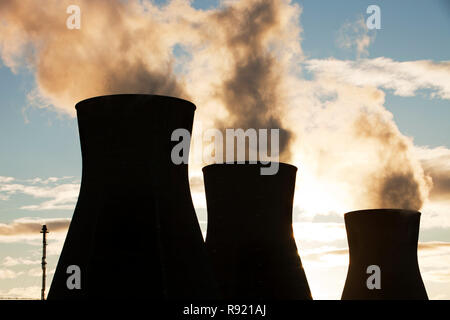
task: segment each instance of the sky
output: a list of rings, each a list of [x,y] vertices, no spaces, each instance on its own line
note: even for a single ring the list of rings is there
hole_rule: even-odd
[[[95,95],[125,92],[169,94],[190,98],[197,106],[194,131],[211,126],[250,126],[243,113],[255,115],[257,127],[267,127],[270,115],[292,136],[282,153],[282,160],[299,166],[293,216],[295,237],[314,299],[340,299],[349,262],[343,213],[369,207],[402,206],[422,211],[418,256],[420,268],[430,299],[450,299],[450,293],[450,91],[450,5],[445,0],[417,1],[312,1],[174,1],[138,2],[100,1],[97,7],[85,1],[71,1],[81,7],[81,30],[67,30],[66,1],[48,0],[42,11],[30,2],[6,0],[0,4],[0,281],[0,297],[40,298],[40,225],[45,222],[49,226],[48,287],[78,195],[81,173],[81,156],[74,102]],[[201,176],[202,161],[191,157],[190,170],[192,196],[202,228],[206,232],[206,209]],[[389,177],[401,177],[400,181],[413,187],[405,194],[399,194],[402,202],[385,191]],[[368,30],[366,10],[372,4],[380,7],[381,29]],[[251,24],[244,12],[250,12],[259,5],[269,14]],[[251,92],[269,92],[262,99],[248,99],[248,107],[238,104]],[[245,72],[262,81],[245,82]],[[116,70],[124,62],[130,67],[126,70]],[[118,20],[113,7],[123,13]],[[236,94],[231,88],[244,88]],[[227,13],[219,19],[217,12]]]

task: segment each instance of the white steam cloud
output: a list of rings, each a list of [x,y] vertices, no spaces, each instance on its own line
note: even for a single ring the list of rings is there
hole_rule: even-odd
[[[281,128],[280,152],[283,160],[299,165],[299,202],[312,210],[345,210],[380,207],[420,209],[433,184],[413,151],[413,142],[399,131],[390,113],[384,108],[384,92],[379,88],[392,89],[399,95],[412,95],[420,88],[430,88],[437,97],[450,98],[448,62],[437,63],[429,61],[396,62],[386,58],[364,59],[355,62],[334,60],[305,60],[301,47],[300,7],[288,0],[263,0],[225,1],[218,9],[196,10],[189,1],[175,0],[160,7],[148,1],[90,0],[47,0],[45,4],[31,0],[3,0],[0,4],[1,17],[0,52],[4,64],[16,72],[25,66],[35,74],[36,90],[32,97],[43,99],[52,108],[74,116],[74,103],[91,96],[119,93],[149,93],[169,95],[190,99],[198,105],[196,121],[202,121],[205,126],[245,128]],[[80,30],[66,29],[66,8],[73,4],[80,6],[82,13],[82,26]],[[360,54],[364,54],[371,40],[360,36],[356,47]],[[313,80],[305,80],[302,76],[302,65],[315,75]],[[321,193],[327,200],[312,198],[308,192]]]

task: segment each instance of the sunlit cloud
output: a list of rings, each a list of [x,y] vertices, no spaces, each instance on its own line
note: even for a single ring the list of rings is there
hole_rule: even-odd
[[[0,269],[0,280],[9,279],[14,279],[18,277],[24,273],[22,272],[18,272],[8,269]]]
[[[41,260],[33,260],[25,258],[15,258],[8,256],[6,256],[1,264],[6,267],[11,267],[19,265],[31,265],[40,264],[41,262]]]
[[[8,177],[0,176],[0,183],[9,183],[15,180],[14,179],[13,177]]]
[[[432,179],[433,186],[430,193],[430,200],[442,201],[446,200],[450,201],[450,149],[443,147],[432,148],[422,147],[416,147],[416,153],[420,160],[426,174],[430,176]]]
[[[301,243],[306,241],[307,242],[311,241],[325,243],[329,243],[338,240],[346,239],[346,235],[345,226],[343,223],[324,223],[302,222],[293,224],[294,235],[297,241]]]
[[[16,243],[20,242],[32,245],[40,245],[42,241],[42,234],[39,234],[43,224],[47,225],[48,229],[52,234],[48,247],[49,252],[56,251],[51,249],[55,245],[54,241],[59,242],[64,240],[70,222],[70,218],[53,218],[49,219],[29,218],[19,218],[8,224],[0,223],[0,243]],[[13,260],[8,262],[13,263]]]
[[[332,58],[319,60],[317,59],[312,59],[305,62],[307,69],[317,75],[324,77],[328,77],[351,84],[358,86],[369,86],[393,90],[393,94],[401,96],[415,96],[419,90],[426,89],[431,91],[431,97],[446,99],[450,99],[450,61],[435,62],[430,60],[407,61],[401,62],[385,57],[379,57],[372,59],[364,59],[355,61],[343,60],[339,60]]]
[[[7,290],[0,290],[0,298],[5,299],[5,298],[10,299],[36,299],[36,300],[40,298],[41,288],[42,287],[36,286],[31,286],[27,287],[18,287]]]

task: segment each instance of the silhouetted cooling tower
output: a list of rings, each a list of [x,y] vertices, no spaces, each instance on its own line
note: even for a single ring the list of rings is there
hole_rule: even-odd
[[[420,217],[420,212],[394,209],[381,209],[377,210],[366,210],[350,212],[344,215],[348,238],[350,261],[346,282],[341,299],[399,299],[403,300],[418,299],[428,299],[418,266],[417,251]],[[376,288],[377,282],[377,278],[380,290]],[[369,266],[377,266],[368,269]],[[375,270],[378,266],[380,270]]]
[[[260,175],[261,164],[213,164],[203,168],[207,204],[208,220],[206,243],[208,252],[212,261],[217,281],[224,297],[230,299],[311,299],[310,291],[293,236],[292,215],[295,180],[297,167],[280,163],[278,174],[272,175]]]
[[[76,104],[81,145],[83,167],[80,194],[67,236],[56,270],[48,297],[52,299],[119,298],[194,299],[216,297],[212,273],[206,263],[206,250],[192,202],[189,186],[187,164],[176,165],[171,162],[171,148],[179,142],[171,142],[171,134],[175,129],[184,128],[191,132],[195,106],[190,102],[176,98],[150,95],[115,95],[92,98]],[[71,265],[79,266],[81,273],[81,289],[72,288],[76,282],[74,270],[66,270]]]

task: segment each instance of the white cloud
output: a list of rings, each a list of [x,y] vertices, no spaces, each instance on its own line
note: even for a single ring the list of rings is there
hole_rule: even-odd
[[[0,299],[37,299],[35,300],[40,299],[40,295],[41,289],[39,286],[32,286],[28,287],[20,287],[14,288],[7,290],[0,291]]]
[[[347,267],[349,259],[348,248],[342,248],[330,246],[322,246],[322,247],[311,249],[305,250],[301,252],[302,256],[302,260],[306,261],[307,264],[311,266],[317,266],[319,265],[326,266],[329,268],[339,266],[343,266]]]
[[[396,95],[403,96],[415,96],[418,90],[427,89],[432,91],[431,97],[439,97],[443,99],[450,99],[450,61],[446,61],[436,62],[428,60],[406,61],[403,62],[395,61],[389,58],[380,57],[373,59],[363,59],[355,61],[343,60],[338,60],[333,58],[320,60],[314,59],[306,61],[306,68],[318,76],[325,78],[333,78],[351,84],[358,86],[366,86],[377,87],[387,89],[392,89]]]
[[[11,177],[0,176],[0,183],[8,183],[14,181],[14,179],[15,178]]]
[[[32,268],[27,271],[27,275],[31,277],[42,277],[42,268],[40,267],[35,267],[37,268]],[[46,271],[46,275],[48,276],[54,273],[55,269],[51,269]]]
[[[425,282],[425,284],[430,283],[450,283],[450,242],[434,242],[425,242],[419,243],[419,251],[418,249],[419,263],[420,267],[422,276]]]
[[[0,269],[0,278],[1,280],[6,279],[12,279],[16,278],[24,273],[22,272],[17,272],[13,270],[9,269]]]
[[[39,264],[42,262],[39,260],[32,260],[24,258],[15,258],[8,256],[4,258],[2,265],[6,267],[10,267],[20,265],[32,265]]]
[[[62,177],[51,177],[44,179],[38,177],[31,179],[24,180],[32,184],[42,184],[46,185],[57,182],[62,181],[69,179],[73,179],[75,177],[71,176],[66,176]]]
[[[38,204],[26,205],[22,206],[21,209],[38,211],[39,210],[73,210],[79,193],[80,184],[75,182],[58,184],[60,182],[69,179],[73,179],[73,177],[65,177],[59,178],[55,177],[51,177],[46,179],[37,178],[24,180],[23,183],[10,183],[14,181],[19,182],[17,179],[12,178],[0,179],[0,200],[6,201],[9,200],[12,195],[21,194],[27,195],[37,199],[49,199]]]

